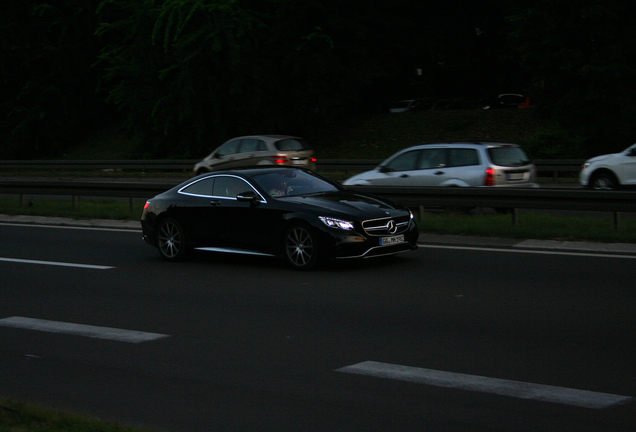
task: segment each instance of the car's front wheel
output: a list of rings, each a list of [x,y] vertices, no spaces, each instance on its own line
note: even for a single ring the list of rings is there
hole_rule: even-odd
[[[590,182],[590,188],[594,190],[614,190],[618,188],[618,183],[615,176],[608,172],[603,172],[594,174]]]
[[[187,248],[185,232],[179,223],[175,220],[171,218],[166,218],[160,224],[157,233],[157,245],[160,255],[165,259],[169,261],[177,261],[183,258],[186,254]]]
[[[294,268],[301,270],[308,270],[314,268],[318,262],[319,252],[318,241],[312,229],[308,226],[304,224],[294,224],[287,229],[284,238],[284,257],[289,265]]]

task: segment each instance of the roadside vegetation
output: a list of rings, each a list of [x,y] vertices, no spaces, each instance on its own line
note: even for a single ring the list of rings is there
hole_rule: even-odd
[[[36,405],[23,403],[10,400],[0,400],[0,432],[99,432],[142,432],[142,430],[127,427],[115,424],[48,409]]]

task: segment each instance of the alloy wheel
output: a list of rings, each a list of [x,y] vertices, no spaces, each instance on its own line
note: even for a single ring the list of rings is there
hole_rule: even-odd
[[[315,265],[317,258],[317,248],[316,241],[309,229],[301,225],[297,225],[288,230],[285,239],[285,256],[290,265],[298,269],[310,269]]]
[[[167,260],[176,260],[182,257],[185,252],[185,236],[181,227],[174,219],[167,219],[162,222],[159,228],[157,238],[157,243],[160,254]]]

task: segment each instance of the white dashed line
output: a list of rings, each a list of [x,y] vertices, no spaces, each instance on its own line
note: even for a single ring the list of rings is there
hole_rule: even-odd
[[[598,409],[607,408],[615,405],[627,403],[635,399],[632,397],[552,386],[456,373],[368,361],[335,370],[340,372],[372,376],[448,388],[452,388],[548,402]]]
[[[4,258],[0,257],[0,262],[10,262],[22,264],[48,265],[53,266],[58,266],[79,268],[94,269],[103,270],[115,268],[111,266],[93,265],[88,264],[70,263],[49,261],[33,260],[10,258]]]
[[[170,336],[164,334],[152,333],[137,331],[95,326],[54,321],[15,316],[8,318],[0,319],[0,326],[42,331],[69,334],[101,339],[105,339],[126,342],[135,343],[146,342]]]

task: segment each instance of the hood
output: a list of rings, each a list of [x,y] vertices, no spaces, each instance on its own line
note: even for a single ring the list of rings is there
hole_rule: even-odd
[[[378,178],[378,169],[367,171],[353,176],[349,178],[342,182],[343,185],[365,185],[372,184],[368,181],[370,180]]]
[[[365,195],[344,191],[331,193],[283,198],[287,202],[292,202],[306,206],[313,207],[315,211],[329,211],[330,214],[339,213],[346,217],[354,216],[361,219],[379,218],[396,215],[408,210],[404,207],[395,203],[381,199]]]
[[[588,163],[593,163],[603,161],[614,157],[618,154],[616,153],[614,154],[610,154],[602,155],[591,158],[586,161]]]

